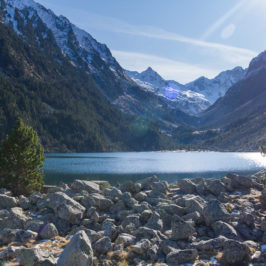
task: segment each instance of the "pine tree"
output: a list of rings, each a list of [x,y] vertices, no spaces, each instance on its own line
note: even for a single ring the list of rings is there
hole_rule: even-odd
[[[0,150],[0,186],[10,190],[16,195],[24,194],[27,195],[35,191],[40,191],[43,184],[43,179],[44,175],[42,169],[44,158],[44,151],[37,134],[32,127],[26,126],[20,118],[18,120],[15,126],[10,132],[2,143]]]

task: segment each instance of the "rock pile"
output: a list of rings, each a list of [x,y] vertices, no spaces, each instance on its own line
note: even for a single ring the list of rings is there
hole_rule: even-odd
[[[160,180],[155,176],[140,181],[136,183],[128,182],[114,188],[106,181],[93,181],[75,180],[71,185],[64,184],[54,187],[49,187],[47,193],[35,193],[27,197],[21,196],[17,198],[4,189],[0,189],[0,261],[18,265],[36,266],[41,265],[74,265],[78,266],[93,265],[145,265],[159,263],[156,265],[181,265],[187,263],[197,263],[194,265],[208,265],[208,261],[215,265],[234,265],[251,263],[261,265],[266,262],[266,191],[260,181],[266,175],[266,171],[247,177],[232,174],[220,179],[184,179],[171,184]]]

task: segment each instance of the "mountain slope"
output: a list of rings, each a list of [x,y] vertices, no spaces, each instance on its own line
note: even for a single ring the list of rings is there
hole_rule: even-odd
[[[58,46],[53,34],[37,15],[30,16],[27,9],[22,12],[15,10],[16,22],[16,28],[21,33],[14,32],[13,25],[0,23],[0,136],[1,140],[14,124],[17,117],[21,117],[38,131],[46,151],[77,151],[81,152],[96,151],[131,150],[153,150],[173,147],[173,143],[168,144],[169,138],[158,132],[156,123],[123,114],[110,105],[102,95],[92,75],[80,67],[75,66],[68,56],[64,55]],[[5,2],[1,1],[2,15],[6,15],[3,11]],[[1,22],[6,22],[5,18],[1,17]]]
[[[257,150],[260,145],[265,144],[266,140],[266,60],[263,59],[266,57],[266,51],[265,51],[251,61],[247,73],[244,78],[229,89],[224,97],[220,98],[216,103],[199,116],[201,125],[205,128],[223,128],[222,133],[214,139],[208,140],[207,144],[212,146],[216,145],[217,148],[228,147],[232,150],[240,149],[244,147],[250,150]]]

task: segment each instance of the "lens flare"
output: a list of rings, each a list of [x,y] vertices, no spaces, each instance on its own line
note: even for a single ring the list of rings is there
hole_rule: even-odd
[[[173,84],[174,85],[168,85],[164,90],[164,96],[170,100],[174,100],[174,99],[178,98],[180,89],[179,88],[178,86]]]

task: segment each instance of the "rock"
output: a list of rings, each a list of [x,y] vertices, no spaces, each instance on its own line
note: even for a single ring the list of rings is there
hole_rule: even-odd
[[[90,193],[98,193],[100,192],[100,188],[99,185],[93,182],[84,180],[76,180],[70,185],[71,189],[72,189],[79,192],[80,191],[84,190]]]
[[[205,220],[206,225],[209,226],[213,223],[217,221],[223,221],[227,222],[230,218],[230,215],[223,204],[222,204],[217,200],[211,200],[204,209],[203,211],[203,215]]]
[[[185,194],[194,194],[196,191],[196,187],[195,183],[194,183],[189,179],[182,179],[177,181],[178,187],[179,187],[181,192]]]
[[[157,245],[155,245],[157,244],[153,245],[147,250],[147,254],[148,258],[149,259],[153,262],[157,262],[159,256],[158,255],[158,251],[159,249]]]
[[[261,223],[261,230],[265,232],[266,232],[266,220],[263,220]]]
[[[101,191],[104,191],[104,189],[109,188],[110,188],[110,183],[108,181],[102,180],[92,180],[91,182],[95,183],[95,184],[99,185]]]
[[[106,198],[102,195],[96,193],[92,193],[94,194],[91,194],[91,196],[95,202],[95,206],[99,208],[99,210],[104,211],[110,210],[109,209],[112,205],[113,204],[111,200]]]
[[[142,202],[140,201],[145,201],[147,198],[147,194],[143,192],[140,192],[136,194],[135,197],[136,200]]]
[[[154,176],[148,177],[144,179],[139,182],[140,183],[143,190],[150,190],[151,188],[151,184],[155,182],[159,182],[159,178],[155,175]]]
[[[104,196],[111,199],[112,201],[116,201],[121,198],[122,194],[121,190],[118,189],[114,187],[110,188],[108,188],[104,189]]]
[[[196,185],[196,190],[197,194],[202,195],[200,196],[205,196],[209,192],[206,187],[206,181],[207,180],[203,179]]]
[[[184,221],[191,220],[197,224],[201,224],[203,221],[203,219],[199,212],[195,211],[196,212],[192,212],[186,215],[182,216],[182,218]]]
[[[131,246],[131,250],[136,253],[140,255],[144,254],[150,249],[151,245],[150,241],[147,239],[143,239],[141,240],[134,245]]]
[[[235,227],[235,228],[240,235],[246,240],[251,240],[256,241],[262,237],[263,233],[259,228],[255,227],[251,228],[249,227],[245,224],[240,221],[240,223],[239,221]]]
[[[159,235],[157,231],[146,227],[139,227],[134,233],[134,234],[137,238],[141,239],[145,238],[146,239],[151,239],[153,238],[160,239]]]
[[[265,188],[262,192],[261,196],[260,200],[261,199],[262,206],[265,210],[266,208],[266,190]]]
[[[53,223],[45,223],[47,224],[43,224],[41,228],[39,230],[39,236],[43,239],[51,239],[55,238],[58,234],[58,233],[57,229]]]
[[[102,227],[103,231],[104,229],[104,235],[107,236],[112,240],[110,241],[114,241],[118,234],[117,228],[116,227],[113,222],[113,221],[109,220],[111,219],[107,219],[103,222]]]
[[[135,243],[136,237],[129,234],[123,233],[121,234],[117,237],[116,242],[115,240],[116,245],[123,244],[124,247],[125,245],[125,247]]]
[[[48,202],[48,206],[52,209],[53,209],[56,215],[57,216],[62,219],[72,224],[79,224],[82,218],[85,211],[85,208],[80,204],[72,199],[64,193],[62,192],[55,192],[57,193],[52,193],[47,195]]]
[[[80,231],[74,235],[69,243],[61,254],[58,260],[57,266],[88,266],[93,265],[93,249],[92,251],[91,243],[87,235],[84,231]]]
[[[9,196],[4,194],[0,194],[0,208],[4,208],[4,209],[8,208],[12,208],[17,206],[18,204],[18,200],[14,197]]]
[[[227,203],[230,199],[230,197],[228,193],[226,192],[221,192],[218,197],[217,199],[221,202],[223,203]]]
[[[96,253],[101,254],[105,254],[110,251],[112,250],[112,246],[111,241],[109,237],[104,237],[96,241],[93,245],[93,247],[96,252]]]
[[[166,194],[168,187],[168,186],[167,182],[155,182],[151,183],[151,189],[154,191],[158,191],[164,194]]]
[[[226,192],[226,187],[220,180],[216,179],[206,179],[205,187],[213,194],[217,196],[222,192]]]
[[[247,245],[241,243],[235,240],[226,240],[224,244],[224,252],[223,257],[226,262],[230,265],[235,265],[242,262],[249,258],[249,250],[247,246]]]
[[[176,241],[172,241],[172,240],[167,239],[162,241],[161,240],[160,247],[162,252],[166,255],[168,255],[170,252],[174,251],[179,248],[179,247]]]
[[[11,229],[24,229],[25,226],[27,221],[31,219],[30,218],[26,216],[22,209],[18,207],[14,207],[9,211],[8,216],[4,219],[3,220],[3,226]],[[1,226],[1,221],[0,224]]]
[[[131,214],[133,215],[128,215],[124,220],[122,223],[122,225],[124,228],[129,224],[131,223],[135,225],[136,228],[140,226],[139,215],[137,214]]]
[[[154,212],[149,219],[145,226],[152,229],[158,230],[160,231],[163,227],[163,223],[161,219],[160,220],[160,215],[158,213]]]
[[[38,248],[20,248],[22,249],[18,249],[15,251],[16,257],[17,258],[19,259],[20,265],[34,266],[45,265],[50,265],[48,266],[56,265],[56,260],[52,254],[52,252],[51,251]]]
[[[22,195],[20,195],[19,198],[19,203],[18,203],[20,207],[24,210],[26,210],[30,208],[30,202],[28,198]]]
[[[252,227],[254,226],[255,219],[253,215],[249,213],[244,213],[241,215],[241,219],[247,226]]]
[[[185,249],[183,250],[179,250],[173,251],[168,254],[166,258],[166,262],[172,265],[179,265],[185,263],[194,262],[198,255],[198,253],[196,249]]]
[[[158,211],[163,210],[171,215],[178,215],[180,216],[185,214],[185,208],[177,205],[176,204],[172,204],[162,203],[157,206],[158,210]]]
[[[195,242],[191,245],[195,248],[200,251],[212,251],[222,249],[225,241],[227,240],[227,238],[223,236],[219,236],[219,237],[213,239],[207,240],[203,240],[199,242]]]
[[[263,185],[256,182],[252,177],[242,176],[241,176],[237,174],[227,174],[227,177],[231,179],[232,180],[232,184],[233,188],[237,188],[241,187],[249,189],[250,188],[255,188],[261,190],[263,190]]]
[[[126,183],[121,184],[119,188],[120,188],[120,189],[124,194],[124,192],[128,192],[134,194],[136,193],[136,188],[134,183],[132,182],[124,182]]]
[[[203,214],[203,210],[206,205],[205,201],[200,197],[198,196],[194,196],[190,198],[185,198],[185,202],[186,212],[188,213],[197,211],[198,212],[202,215]]]
[[[221,235],[226,237],[230,239],[238,239],[238,235],[235,229],[230,225],[222,221],[218,221],[214,223],[213,222],[212,227],[216,235],[217,236]]]
[[[151,210],[146,210],[142,212],[140,216],[140,222],[143,224],[147,223],[147,222],[150,218],[152,215],[153,214]]]
[[[191,239],[191,238],[195,231],[194,227],[192,226],[187,222],[186,222],[178,216],[176,215],[174,215],[171,224],[171,228],[172,232],[171,237],[172,240],[186,240]]]

